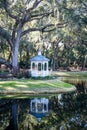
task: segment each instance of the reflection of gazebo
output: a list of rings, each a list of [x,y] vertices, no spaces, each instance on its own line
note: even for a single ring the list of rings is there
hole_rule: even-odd
[[[49,100],[46,98],[42,98],[38,99],[40,98],[35,98],[31,100],[30,105],[30,114],[31,114],[36,117],[39,122],[40,122],[40,120],[48,114],[48,108]]]
[[[44,77],[49,75],[48,64],[49,59],[45,57],[41,54],[41,51],[38,51],[38,54],[32,58],[30,59],[31,63],[31,76],[34,77]]]

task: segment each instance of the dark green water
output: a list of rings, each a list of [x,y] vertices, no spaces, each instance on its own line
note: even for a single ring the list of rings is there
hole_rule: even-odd
[[[5,98],[1,98],[0,101],[0,130],[87,130],[87,82],[85,81],[74,79],[68,80],[67,78],[62,80],[73,84],[77,87],[77,91],[76,92],[60,94],[56,95],[43,96],[43,95],[39,97],[32,97],[28,96],[24,98],[21,99],[20,96],[16,99],[16,95],[14,99],[12,97],[11,99]],[[31,105],[32,103],[32,108],[33,112],[31,112]],[[36,113],[36,106],[38,111]],[[45,110],[49,109],[48,110],[48,111]],[[44,112],[43,110],[44,108]]]

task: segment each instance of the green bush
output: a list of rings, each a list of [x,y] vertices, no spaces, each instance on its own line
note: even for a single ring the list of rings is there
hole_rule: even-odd
[[[9,70],[5,69],[4,70],[0,70],[0,74],[8,74],[9,72]]]

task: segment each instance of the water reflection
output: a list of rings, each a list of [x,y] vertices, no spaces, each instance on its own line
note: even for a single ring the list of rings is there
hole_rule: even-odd
[[[44,97],[38,98],[18,99],[0,99],[0,130],[87,130],[87,93],[85,85],[81,81],[78,86],[78,84],[76,84],[78,89],[77,88],[77,92],[67,93],[62,93],[55,96]],[[82,88],[79,89],[80,85]],[[84,89],[82,89],[83,87],[81,86],[84,86]]]
[[[18,117],[18,107],[16,102],[15,101],[11,103],[10,114],[12,115],[10,117],[8,126],[4,129],[6,130],[18,130],[18,125],[17,121]]]
[[[30,104],[30,114],[36,117],[37,121],[40,122],[42,118],[48,115],[48,108],[49,100],[46,98],[33,98],[35,99],[31,99]]]

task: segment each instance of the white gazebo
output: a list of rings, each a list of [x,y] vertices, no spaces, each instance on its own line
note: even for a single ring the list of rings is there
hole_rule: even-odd
[[[39,52],[38,50],[38,54],[37,55],[30,59],[31,63],[31,67],[30,72],[31,70],[31,76],[34,77],[44,77],[49,75],[48,65],[49,59],[42,55],[40,50]]]
[[[42,118],[48,115],[49,113],[49,107],[48,109],[49,100],[46,98],[35,98],[31,100],[30,103],[30,114],[36,117],[37,121],[40,122]]]

